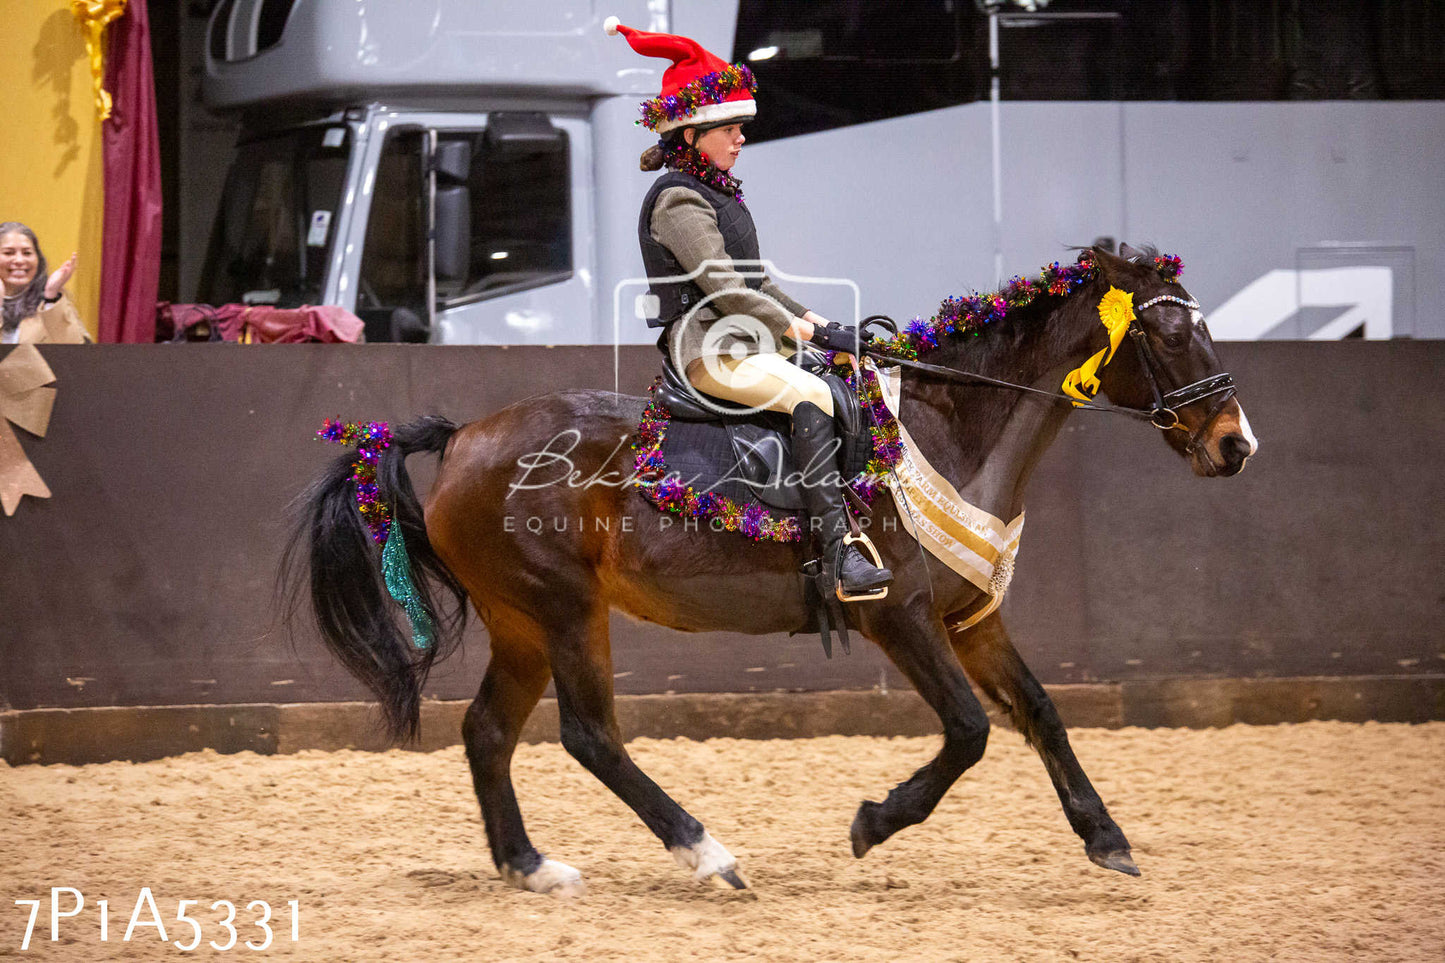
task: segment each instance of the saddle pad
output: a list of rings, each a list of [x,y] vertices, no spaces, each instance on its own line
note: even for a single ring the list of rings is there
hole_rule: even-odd
[[[651,397],[639,423],[636,444],[636,482],[643,495],[662,511],[719,521],[723,530],[736,531],[755,539],[796,541],[806,523],[803,493],[791,450],[789,417],[775,412],[760,412],[744,418],[730,417],[717,421],[697,419],[702,409],[688,410],[685,396],[678,402],[684,409],[674,418],[666,400],[677,396],[663,375],[650,388]],[[861,400],[841,377],[827,377],[842,418],[842,478],[861,479],[874,453],[874,436],[862,415]]]
[[[746,470],[751,466],[740,462],[727,426],[718,422],[698,422],[670,420],[661,448],[662,456],[669,472],[676,473],[682,482],[689,485],[697,492],[707,490],[729,499],[746,509],[751,503],[772,509],[779,515],[797,515],[795,512],[779,511],[761,500],[744,479],[752,474]],[[765,479],[754,478],[755,483]]]

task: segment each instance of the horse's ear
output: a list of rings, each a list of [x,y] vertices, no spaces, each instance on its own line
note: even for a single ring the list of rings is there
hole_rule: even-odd
[[[1120,257],[1128,261],[1142,261],[1145,257],[1144,252],[1138,250],[1125,243],[1121,243],[1119,253]]]
[[[1129,262],[1101,247],[1096,246],[1092,249],[1095,261],[1099,268],[1101,276],[1112,285],[1119,285],[1127,273]],[[1124,245],[1122,250],[1133,250]]]

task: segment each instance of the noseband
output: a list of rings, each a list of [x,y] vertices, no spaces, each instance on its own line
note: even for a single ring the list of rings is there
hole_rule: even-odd
[[[1175,303],[1194,310],[1200,310],[1200,305],[1195,301],[1165,294],[1151,299],[1136,309],[1136,317],[1130,322],[1129,333],[1136,348],[1142,370],[1149,385],[1154,404],[1150,417],[1151,423],[1161,430],[1185,430],[1176,410],[1196,402],[1218,395],[1200,426],[1191,433],[1184,449],[1192,455],[1197,448],[1201,437],[1236,392],[1232,377],[1227,371],[1216,374],[1177,389],[1161,394],[1155,372],[1164,370],[1148,343],[1147,335],[1139,324],[1137,314],[1161,302]]]

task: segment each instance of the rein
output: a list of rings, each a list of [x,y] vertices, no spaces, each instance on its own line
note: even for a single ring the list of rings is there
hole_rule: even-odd
[[[1204,432],[1236,392],[1232,376],[1224,371],[1161,395],[1155,369],[1161,367],[1147,343],[1147,336],[1136,320],[1130,321],[1129,330],[1154,401],[1152,410],[1094,402],[1082,402],[1060,392],[1052,392],[974,373],[892,356],[863,347],[863,353],[882,363],[895,364],[943,379],[960,383],[981,384],[1042,396],[1051,400],[1067,402],[1077,408],[1122,414],[1140,420],[1148,421],[1160,430],[1187,430],[1182,424],[1176,410],[1214,395],[1222,395],[1212,406],[1198,429],[1191,433],[1185,449],[1192,453]],[[1174,301],[1197,310],[1198,303],[1165,295],[1150,300],[1139,307],[1141,311],[1161,301]],[[863,320],[860,330],[871,322],[878,321],[897,326],[887,315],[873,315]]]

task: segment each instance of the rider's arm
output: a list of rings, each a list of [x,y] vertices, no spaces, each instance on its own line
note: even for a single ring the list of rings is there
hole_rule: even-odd
[[[775,339],[785,335],[803,341],[811,332],[811,326],[796,316],[807,310],[784,295],[769,280],[761,293],[747,287],[743,278],[733,266],[717,224],[715,211],[699,194],[685,187],[672,187],[660,193],[654,208],[650,226],[653,237],[671,251],[685,272],[694,272],[706,261],[715,262],[693,279],[706,296],[713,296],[709,302],[720,315],[739,314],[756,318],[767,327]]]

